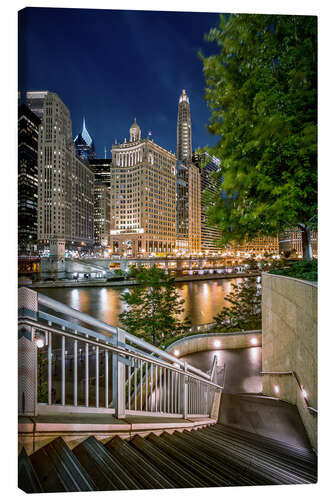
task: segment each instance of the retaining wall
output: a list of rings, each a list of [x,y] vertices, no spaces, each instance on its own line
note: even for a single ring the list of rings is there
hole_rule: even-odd
[[[308,397],[308,405],[317,409],[317,283],[310,282],[288,277],[264,273],[262,274],[262,368],[264,372],[287,371],[295,372]],[[301,417],[313,448],[317,450],[317,416],[306,408],[307,404],[297,383],[295,377],[288,375],[263,375],[263,393],[277,397],[297,405]]]
[[[176,350],[178,351],[177,356],[181,357],[192,353],[210,350],[223,349],[236,349],[257,346],[261,346],[262,341],[261,336],[261,330],[252,330],[254,331],[231,332],[200,334],[186,337],[171,344],[166,350],[166,351],[174,354]],[[214,342],[219,342],[218,347]]]

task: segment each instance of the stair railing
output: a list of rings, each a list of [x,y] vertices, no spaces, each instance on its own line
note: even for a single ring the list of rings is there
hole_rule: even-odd
[[[19,415],[28,415],[72,412],[89,413],[110,413],[121,419],[127,415],[143,415],[174,417],[209,416],[212,410],[214,398],[223,389],[211,379],[211,375],[204,372],[117,327],[114,327],[23,286],[19,291]]]
[[[306,404],[306,406],[305,406],[308,411],[314,415],[318,415],[318,410],[309,405],[308,396],[304,389],[304,388],[296,372],[292,370],[288,370],[290,371],[261,371],[260,374],[263,375],[273,376],[275,375],[282,376],[286,375],[289,376],[293,376],[296,382],[300,392]]]

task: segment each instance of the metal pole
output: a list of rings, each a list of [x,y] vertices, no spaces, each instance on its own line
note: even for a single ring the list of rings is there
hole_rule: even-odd
[[[142,402],[143,404],[142,398],[143,400],[142,387],[143,387],[142,380],[143,374],[142,365],[143,363],[141,359],[140,361],[140,409],[142,412]]]
[[[187,364],[188,363],[184,362],[184,367],[183,384],[183,418],[186,419],[188,414],[188,382],[187,378],[188,378],[186,373],[187,371]]]
[[[108,367],[109,359],[109,354],[107,350],[105,350],[105,407],[108,408],[109,404],[109,365]]]
[[[76,339],[74,342],[74,406],[77,406],[77,350],[78,342]]]
[[[97,345],[95,350],[96,356],[95,362],[96,362],[95,366],[96,366],[95,370],[96,378],[96,386],[95,384],[96,390],[96,408],[100,407],[99,406],[99,348]]]
[[[86,342],[85,349],[85,406],[88,407],[89,405],[89,346]]]
[[[65,405],[65,338],[66,337],[62,336],[62,344],[61,361],[62,365],[61,366],[61,404],[64,405]]]
[[[52,334],[50,331],[48,334],[48,405],[52,405]]]

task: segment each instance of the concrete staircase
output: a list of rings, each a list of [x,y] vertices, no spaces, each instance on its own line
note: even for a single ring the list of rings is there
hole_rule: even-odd
[[[82,442],[71,450],[60,436],[28,457],[23,447],[19,457],[19,487],[26,492],[61,492],[174,488],[195,488],[215,486],[237,486],[316,483],[317,479],[317,461],[315,453],[308,447],[300,447],[222,424],[217,424],[197,430],[170,433],[164,432],[159,436],[152,433],[144,438],[137,435],[128,441],[116,436],[103,444],[92,436]]]

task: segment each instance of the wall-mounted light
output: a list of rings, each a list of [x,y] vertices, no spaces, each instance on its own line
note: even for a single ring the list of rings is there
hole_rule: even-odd
[[[308,395],[305,389],[303,387],[302,389],[302,393],[304,398],[307,399]]]
[[[218,348],[219,347],[221,346],[221,342],[217,340],[215,340],[214,343],[214,347]]]
[[[179,350],[176,349],[174,352],[174,355],[178,357],[180,353]]]
[[[41,332],[37,332],[39,333],[35,333],[34,337],[34,341],[38,349],[43,348],[46,343],[46,341],[45,334]]]
[[[279,394],[280,390],[280,387],[278,385],[274,385],[274,392],[277,394]]]
[[[253,338],[255,337],[251,338],[251,344],[253,345],[257,345],[258,341],[257,338]]]

